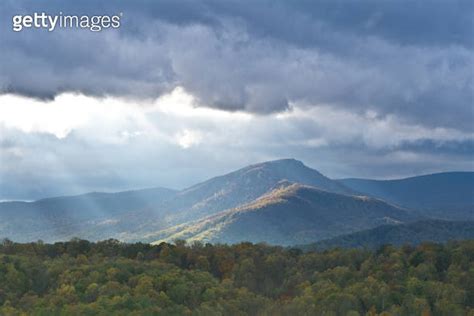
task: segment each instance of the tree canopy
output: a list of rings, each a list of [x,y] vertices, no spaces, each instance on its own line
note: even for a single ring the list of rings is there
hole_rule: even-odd
[[[384,246],[374,251],[358,249],[333,249],[322,252],[306,252],[293,248],[274,247],[263,244],[242,243],[234,245],[216,245],[196,243],[187,246],[182,240],[172,244],[164,243],[155,246],[143,243],[127,244],[112,240],[94,243],[75,239],[68,242],[45,244],[41,242],[20,244],[5,240],[0,244],[0,315],[245,315],[474,315],[474,241],[452,242],[444,245],[425,243],[416,247],[406,246],[398,247]]]

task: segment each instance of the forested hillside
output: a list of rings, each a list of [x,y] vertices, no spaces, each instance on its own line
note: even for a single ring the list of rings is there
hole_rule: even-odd
[[[91,193],[78,196],[67,196],[43,199],[33,202],[14,201],[10,202],[0,202],[0,238],[7,238],[20,242],[31,242],[39,239],[49,242],[63,241],[76,237],[94,241],[112,238],[127,242],[152,241],[148,236],[170,227],[205,218],[231,208],[239,207],[251,202],[279,186],[282,180],[312,186],[319,189],[344,194],[349,194],[354,192],[337,181],[329,179],[317,171],[306,166],[302,162],[292,159],[281,159],[251,165],[229,173],[208,180],[179,191],[163,188],[158,188],[112,193]]]
[[[51,245],[40,243],[18,244],[5,240],[0,245],[0,315],[255,315],[474,315],[474,241],[452,242],[446,245],[424,244],[415,247],[405,246],[398,248],[384,246],[375,251],[334,249],[323,252],[303,252],[299,250],[245,243],[229,246],[225,245],[195,244],[187,246],[182,242],[152,246],[148,244],[125,244],[112,240],[95,243],[79,240]]]
[[[416,220],[418,217],[407,211],[373,198],[346,195],[320,190],[316,188],[293,183],[283,182],[279,187],[251,203],[207,217],[199,221],[180,225],[148,235],[146,241],[150,240],[156,243],[172,241],[178,239],[216,243],[235,243],[248,241],[256,243],[265,242],[270,244],[287,246],[308,243],[340,235],[371,228],[388,223],[404,223]]]
[[[462,221],[425,220],[412,223],[392,225],[382,225],[372,229],[360,231],[354,233],[342,235],[310,244],[303,245],[301,249],[308,250],[321,250],[339,247],[346,248],[360,248],[375,249],[385,244],[389,244],[399,246],[406,244],[416,245],[426,241],[443,243],[452,240],[459,240],[474,239],[474,221]]]
[[[110,193],[89,193],[84,195],[49,198],[31,202],[12,201],[0,203],[0,238],[8,238],[17,242],[29,242],[41,239],[47,242],[65,241],[75,237],[95,241],[113,238],[125,242],[167,242],[176,239],[217,243],[260,242],[284,246],[307,244],[387,224],[402,224],[424,219],[448,219],[460,221],[474,220],[473,195],[474,181],[473,172],[444,173],[405,179],[384,181],[355,179],[333,180],[295,159],[279,159],[250,165],[232,172],[218,176],[179,191],[159,187],[150,189]]]

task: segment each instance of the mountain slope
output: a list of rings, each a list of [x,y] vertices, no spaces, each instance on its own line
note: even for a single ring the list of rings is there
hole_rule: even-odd
[[[30,241],[40,239],[47,241],[63,240],[77,237],[93,240],[113,238],[125,241],[152,241],[164,238],[184,238],[231,242],[245,240],[287,244],[300,244],[372,227],[389,222],[406,222],[414,219],[414,214],[374,198],[357,197],[359,191],[414,210],[429,217],[466,219],[472,215],[472,173],[454,173],[446,175],[437,175],[390,181],[350,179],[335,181],[293,159],[281,159],[252,165],[222,176],[216,177],[181,191],[160,188],[114,193],[92,193],[83,195],[45,199],[34,202],[0,202],[0,238],[7,237],[17,241]]]
[[[193,220],[217,213],[226,209],[233,208],[252,201],[266,193],[277,185],[280,181],[284,180],[311,186],[324,190],[344,194],[353,194],[354,192],[337,181],[331,180],[317,171],[306,166],[300,161],[292,159],[283,159],[251,165],[225,175],[217,177],[191,187],[178,193],[173,200],[168,201],[163,207],[172,213],[169,220],[175,223]]]
[[[303,185],[284,183],[269,193],[249,204],[220,213],[192,223],[180,225],[146,236],[148,240],[169,241],[176,239],[199,240],[207,242],[217,242],[234,243],[243,241],[260,242],[265,242],[273,244],[290,245],[306,243],[327,238],[341,234],[374,227],[383,224],[394,222],[406,222],[416,219],[409,212],[376,199],[338,194]]]
[[[142,240],[142,235],[191,220],[196,220],[252,201],[269,191],[283,179],[319,187],[324,190],[350,194],[353,191],[336,181],[331,180],[300,162],[293,159],[284,159],[252,165],[222,176],[216,177],[179,192],[161,188],[114,193],[93,193],[77,196],[50,198],[29,203],[25,202],[8,202],[0,203],[0,237],[6,237],[19,241],[28,241],[40,239],[51,241],[80,237],[94,240],[108,238],[115,238],[127,241],[135,241]]]
[[[371,196],[376,197],[401,206],[418,210],[422,215],[444,219],[467,220],[467,219],[474,220],[474,172],[448,172],[414,177],[396,180],[343,179],[339,181],[346,186],[358,192]]]
[[[33,202],[6,202],[0,203],[0,237],[7,237],[16,241],[32,241],[40,239],[47,241],[63,240],[75,237],[87,238],[94,240],[115,237],[118,232],[129,230],[133,230],[140,220],[135,216],[129,217],[131,213],[159,204],[175,195],[177,191],[164,188],[149,189],[111,193],[90,193],[82,195],[51,198],[44,199]]]
[[[372,229],[339,236],[312,244],[300,247],[305,250],[323,250],[337,247],[348,248],[365,248],[374,249],[386,244],[398,245],[409,244],[414,245],[428,241],[440,243],[446,242],[450,240],[474,239],[474,221],[459,222],[455,221],[431,220],[425,220],[412,223],[396,225],[383,225]]]

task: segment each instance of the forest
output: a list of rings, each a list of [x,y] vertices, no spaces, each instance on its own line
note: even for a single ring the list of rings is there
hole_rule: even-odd
[[[6,239],[0,243],[0,315],[274,315],[474,315],[474,240],[444,243],[423,243],[415,247],[408,245],[397,247],[386,245],[375,250],[353,249],[335,249],[305,252],[299,249],[247,243],[231,245],[193,243],[188,245],[183,241],[153,245],[142,243],[126,244],[113,239],[94,243],[78,239],[50,244],[39,241],[34,243],[15,243]]]

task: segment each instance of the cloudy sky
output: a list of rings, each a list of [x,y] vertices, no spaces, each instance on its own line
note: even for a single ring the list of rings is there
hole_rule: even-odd
[[[7,0],[0,2],[0,199],[33,199],[53,195],[159,186],[182,188],[208,178],[252,163],[279,158],[293,157],[331,177],[351,177],[392,178],[443,171],[474,170],[474,2],[437,0],[389,1],[263,1],[48,1]],[[122,15],[121,28],[95,32],[73,29],[12,31],[12,16],[34,12],[52,14]]]

